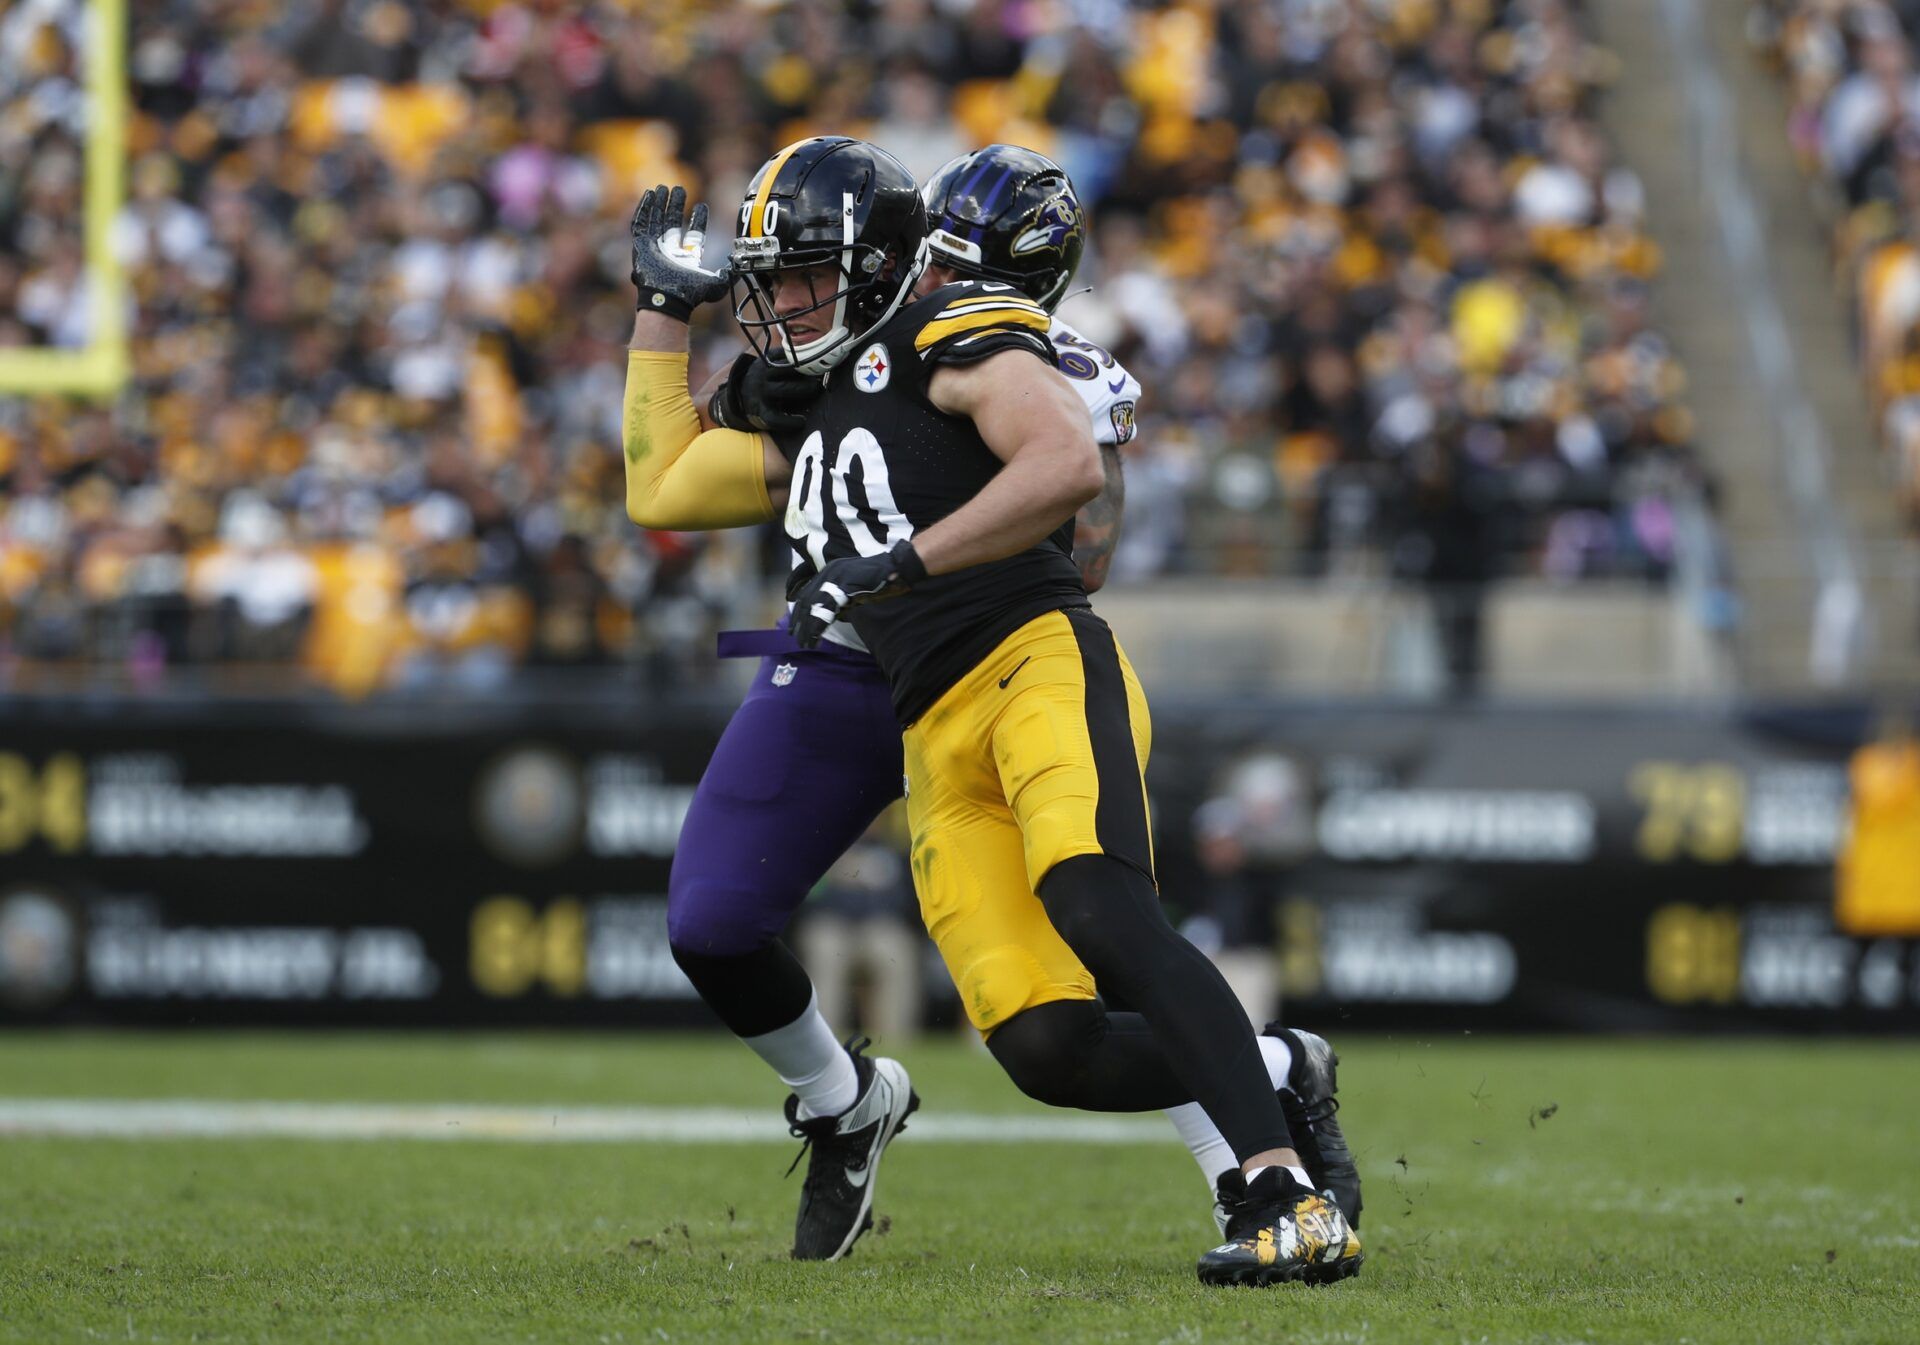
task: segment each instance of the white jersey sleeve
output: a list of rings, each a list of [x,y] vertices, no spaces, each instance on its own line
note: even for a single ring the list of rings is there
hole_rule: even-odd
[[[1088,341],[1057,316],[1052,318],[1048,335],[1055,351],[1055,364],[1084,399],[1097,443],[1106,447],[1128,443],[1136,432],[1136,406],[1142,391],[1139,382],[1104,349]]]

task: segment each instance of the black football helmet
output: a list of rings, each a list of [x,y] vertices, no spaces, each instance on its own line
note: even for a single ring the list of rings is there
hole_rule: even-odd
[[[929,216],[931,260],[971,276],[1011,284],[1051,312],[1064,296],[1085,249],[1085,217],[1068,174],[1050,159],[1022,147],[996,143],[950,161],[927,183],[924,193]]]
[[[818,137],[797,142],[776,153],[754,176],[742,204],[731,259],[739,287],[734,315],[754,345],[768,360],[822,376],[843,359],[861,337],[892,316],[911,290],[927,261],[925,208],[914,180],[898,159],[869,143],[844,137]],[[779,315],[768,282],[780,273],[824,266],[835,267],[839,283],[824,294],[809,276],[810,306]],[[831,323],[823,334],[798,339],[788,323],[826,309]]]

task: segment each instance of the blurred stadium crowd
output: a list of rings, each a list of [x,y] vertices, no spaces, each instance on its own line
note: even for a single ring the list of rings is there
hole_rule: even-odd
[[[1028,144],[1061,160],[1092,210],[1095,249],[1064,315],[1136,370],[1146,388],[1115,582],[1166,573],[1351,575],[1474,587],[1509,573],[1663,578],[1673,564],[1676,503],[1712,491],[1690,446],[1683,374],[1648,315],[1659,255],[1643,231],[1640,182],[1612,157],[1593,117],[1610,59],[1583,37],[1574,0],[1226,0],[1135,6],[1114,0],[708,6],[544,0],[150,0],[129,6],[129,200],[111,233],[135,301],[132,384],[109,406],[35,395],[0,402],[0,681],[75,662],[147,678],[179,664],[293,665],[352,695],[382,686],[495,685],[517,666],[637,662],[670,679],[702,664],[717,620],[764,617],[762,576],[785,568],[780,538],[642,535],[625,520],[616,443],[630,305],[624,223],[640,188],[684,181],[728,219],[753,169],[781,143],[817,131],[862,135],[896,151],[918,175],[993,139]],[[84,344],[82,0],[15,0],[0,19],[0,344]],[[738,347],[720,316],[697,334],[696,375]]]
[[[1789,136],[1803,167],[1832,192],[1835,264],[1840,282],[1853,296],[1864,385],[1888,452],[1892,455],[1910,524],[1920,530],[1920,70],[1916,69],[1916,40],[1920,38],[1920,0],[1757,0],[1750,13],[1750,35],[1788,81],[1790,104]]]

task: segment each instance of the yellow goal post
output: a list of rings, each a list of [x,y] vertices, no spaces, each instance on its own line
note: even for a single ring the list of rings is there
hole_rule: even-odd
[[[89,309],[87,345],[75,348],[38,347],[0,347],[0,394],[64,393],[106,397],[116,393],[129,374],[126,287],[111,242],[113,227],[124,202],[127,105],[125,0],[86,0],[87,19],[84,58],[87,107],[83,204],[83,240]]]

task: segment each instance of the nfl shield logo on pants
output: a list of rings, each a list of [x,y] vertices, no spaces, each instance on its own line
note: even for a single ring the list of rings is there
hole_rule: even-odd
[[[793,681],[797,671],[796,665],[784,662],[776,666],[771,679],[773,685],[777,687],[784,687]]]

